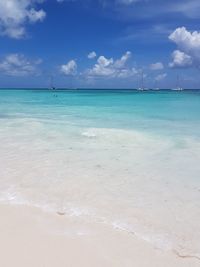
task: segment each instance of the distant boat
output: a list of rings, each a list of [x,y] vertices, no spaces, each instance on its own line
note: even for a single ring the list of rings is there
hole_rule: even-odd
[[[147,91],[150,89],[144,86],[144,74],[142,70],[141,75],[141,79],[139,83],[140,83],[140,85],[138,89],[136,90],[141,91]]]
[[[53,76],[50,76],[50,84],[49,89],[52,90],[56,90],[56,86],[55,88],[54,83]]]
[[[180,85],[180,77],[178,74],[177,77],[176,87],[171,89],[173,91],[183,91],[184,90]]]
[[[185,90],[181,87],[176,87],[178,88],[173,88],[170,90],[175,91],[181,91]]]

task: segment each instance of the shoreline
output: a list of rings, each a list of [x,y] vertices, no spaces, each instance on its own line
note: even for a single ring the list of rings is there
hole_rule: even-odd
[[[155,248],[149,243],[139,239],[133,234],[118,230],[110,226],[99,223],[91,223],[81,222],[77,217],[67,217],[62,214],[54,213],[46,213],[38,208],[19,205],[0,204],[0,211],[1,215],[0,228],[1,235],[0,242],[1,257],[0,258],[0,265],[6,267],[14,266],[25,267],[46,267],[51,267],[55,266],[64,267],[68,266],[73,267],[77,266],[110,267],[132,266],[147,267],[154,266],[171,267],[194,267],[199,266],[200,260],[191,255],[182,255],[175,251],[166,251]]]
[[[165,96],[158,93],[144,96],[131,94],[123,95],[119,94],[77,93],[61,94],[62,98],[54,98],[52,93],[31,91],[24,92],[4,91],[1,95],[1,115],[2,123],[0,129],[1,144],[0,151],[1,158],[0,209],[0,248],[1,252],[0,267],[80,267],[193,267],[200,266],[200,249],[199,245],[200,235],[200,182],[199,178],[200,168],[200,104],[199,100],[194,93],[179,98],[170,93]]]

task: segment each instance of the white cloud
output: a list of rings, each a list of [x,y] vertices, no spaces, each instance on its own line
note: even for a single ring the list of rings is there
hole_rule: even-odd
[[[25,76],[32,75],[37,73],[37,65],[38,65],[42,62],[40,59],[35,61],[31,61],[27,59],[24,55],[20,54],[8,54],[0,63],[0,72],[10,76]]]
[[[131,57],[132,55],[130,51],[128,51],[123,55],[122,56],[120,59],[116,60],[114,64],[116,68],[123,68],[126,63]]]
[[[90,77],[91,76],[109,76],[113,75],[115,71],[112,66],[113,64],[113,60],[112,58],[108,59],[103,56],[100,56],[97,61],[97,62],[92,69],[90,69],[88,73]]]
[[[193,32],[189,32],[185,27],[180,27],[182,28],[177,28],[169,37],[170,40],[174,42],[177,46],[178,50],[174,51],[173,56],[175,64],[174,65],[182,67],[185,65],[186,67],[191,66],[200,66],[200,32],[196,31]],[[173,62],[172,65],[173,67]]]
[[[77,64],[75,60],[71,60],[66,64],[65,64],[60,67],[60,71],[65,75],[67,76],[70,75],[76,75],[77,71]]]
[[[198,54],[200,51],[200,32],[196,31],[192,32],[190,32],[184,27],[180,27],[182,28],[177,28],[169,37],[169,39],[176,43],[179,48],[184,51]]]
[[[155,79],[156,81],[160,81],[166,78],[167,77],[167,73],[165,73],[157,75]]]
[[[89,59],[94,59],[97,55],[95,51],[93,51],[89,53],[88,56]]]
[[[172,57],[173,61],[169,63],[169,66],[173,68],[176,67],[185,68],[183,67],[188,67],[192,66],[193,63],[192,58],[192,57],[186,54],[185,53],[178,50],[176,50],[172,53]]]
[[[100,56],[97,61],[98,65],[103,67],[107,67],[112,64],[113,64],[114,61],[113,58],[107,59],[106,57],[102,56]]]
[[[0,0],[0,34],[3,35],[9,36],[9,37],[18,39],[23,37],[26,33],[26,29],[25,27],[27,22],[31,23],[35,23],[36,22],[41,21],[45,18],[46,14],[42,9],[38,10],[37,11],[34,7],[36,3],[40,3],[43,1],[41,0]]]
[[[131,52],[127,51],[120,59],[115,60],[112,58],[106,58],[105,56],[101,56],[97,59],[97,63],[90,69],[87,72],[87,76],[90,77],[100,77],[115,78],[113,77],[120,78],[124,78],[134,76],[136,73],[137,75],[137,70],[134,68],[130,68],[127,66],[127,62],[130,57],[131,57]]]
[[[150,65],[150,69],[152,70],[156,70],[154,71],[159,70],[165,69],[164,68],[164,67],[163,63],[159,62],[155,63],[154,63]]]

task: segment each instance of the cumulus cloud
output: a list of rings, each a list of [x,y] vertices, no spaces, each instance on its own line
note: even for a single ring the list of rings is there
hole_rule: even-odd
[[[77,64],[75,60],[70,60],[67,64],[61,65],[60,70],[63,74],[67,76],[70,75],[76,75],[77,71]]]
[[[114,64],[116,68],[123,68],[128,60],[130,59],[132,55],[130,51],[127,51],[124,55],[123,54],[121,58],[116,60]]]
[[[93,51],[88,54],[88,58],[91,59],[95,58],[97,55],[95,51]]]
[[[154,63],[150,65],[150,69],[152,70],[156,70],[155,71],[164,69],[164,67],[163,63],[159,62],[155,63]]]
[[[37,73],[37,65],[41,64],[42,60],[30,61],[32,60],[27,59],[24,55],[20,54],[8,54],[0,63],[0,72],[1,72],[9,76],[25,76],[32,75]]]
[[[113,77],[120,78],[124,78],[134,76],[136,73],[137,75],[137,70],[135,68],[131,68],[127,66],[127,62],[131,56],[131,52],[127,51],[120,59],[115,60],[112,58],[106,58],[105,56],[101,56],[97,59],[97,63],[90,69],[87,72],[88,77],[100,77],[115,78]]]
[[[176,50],[172,53],[172,57],[173,61],[169,63],[169,66],[173,68],[178,67],[183,68],[192,66],[193,63],[192,58],[192,57],[186,54],[185,53],[178,50]]]
[[[172,53],[173,61],[170,65],[172,67],[182,67],[195,66],[199,67],[200,65],[200,32],[196,31],[191,32],[189,31],[184,27],[180,27],[175,30],[171,35],[170,33],[169,39],[174,42],[177,45],[178,49]]]
[[[39,21],[41,21],[45,18],[46,14],[42,9],[36,10],[34,6],[38,3],[42,3],[42,0],[0,0],[0,34],[3,35],[9,36],[9,37],[18,39],[23,37],[26,33],[26,23],[35,23]]]

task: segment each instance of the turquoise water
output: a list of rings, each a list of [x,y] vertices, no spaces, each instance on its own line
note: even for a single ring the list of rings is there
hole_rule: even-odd
[[[72,91],[57,91],[56,93],[46,90],[0,90],[0,115],[1,119],[10,118],[30,118],[52,120],[60,120],[64,123],[66,122],[72,126],[95,127],[103,127],[125,129],[136,129],[160,133],[160,134],[191,135],[199,136],[200,118],[200,91],[170,92],[172,91],[146,92],[124,91],[100,91],[96,90]]]
[[[12,204],[37,206],[49,212],[63,211],[67,216],[77,216],[80,220],[84,219],[91,223],[96,222],[112,225],[116,229],[134,233],[140,238],[160,249],[174,249],[195,255],[200,255],[199,241],[200,237],[200,135],[200,91],[186,91],[180,92],[164,91],[154,92],[81,90],[67,91],[30,90],[0,90],[0,137],[1,141],[0,152],[0,201]]]

